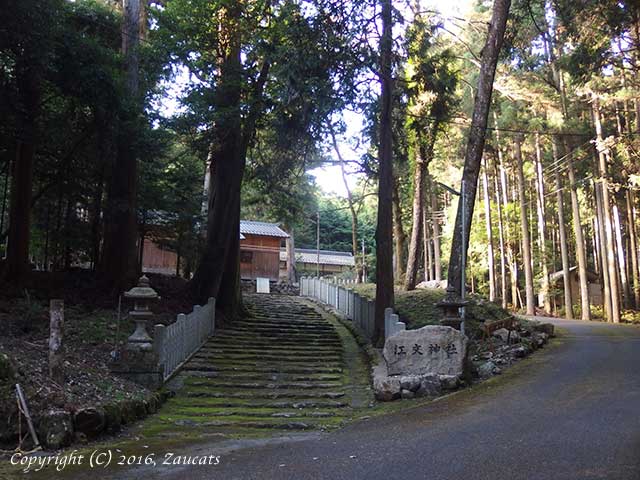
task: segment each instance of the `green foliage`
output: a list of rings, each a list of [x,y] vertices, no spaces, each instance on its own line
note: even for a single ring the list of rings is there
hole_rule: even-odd
[[[407,322],[407,329],[417,329],[427,325],[439,325],[442,318],[442,310],[435,305],[443,300],[446,292],[441,289],[418,289],[411,291],[396,290],[396,303],[395,307],[402,321]],[[470,303],[467,307],[466,317],[468,321],[475,323],[510,318],[510,314],[498,305],[487,301],[479,296],[470,296],[468,299]],[[361,284],[355,286],[354,290],[369,299],[375,299],[375,284]]]

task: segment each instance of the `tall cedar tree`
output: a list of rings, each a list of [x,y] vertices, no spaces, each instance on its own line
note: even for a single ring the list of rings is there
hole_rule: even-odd
[[[487,123],[493,87],[493,83],[498,57],[502,46],[511,0],[496,0],[493,7],[493,11],[486,42],[482,52],[480,74],[474,104],[474,108],[465,157],[462,181],[465,186],[464,198],[460,198],[456,217],[448,273],[448,285],[454,287],[458,295],[462,293],[462,259],[467,254],[478,180],[486,133]],[[462,234],[464,228],[464,234],[465,244],[462,243]],[[462,222],[463,216],[465,221],[464,226]]]
[[[380,44],[380,79],[381,87],[379,128],[380,132],[379,137],[380,141],[378,153],[379,169],[378,205],[376,235],[376,281],[375,324],[372,342],[376,345],[381,345],[385,339],[384,312],[386,308],[394,306],[393,242],[392,208],[393,196],[392,137],[391,101],[393,88],[391,61],[392,53],[392,17],[391,0],[381,0],[383,29]]]

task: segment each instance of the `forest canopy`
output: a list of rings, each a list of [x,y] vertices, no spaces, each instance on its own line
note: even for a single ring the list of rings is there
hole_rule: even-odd
[[[189,279],[189,291],[198,301],[215,295],[229,319],[242,312],[239,284],[240,218],[274,222],[291,232],[297,246],[351,252],[356,259],[353,275],[393,291],[393,284],[411,290],[423,280],[442,280],[460,271],[459,259],[466,257],[466,288],[512,308],[535,314],[536,309],[589,319],[598,315],[616,323],[640,306],[640,266],[638,262],[638,190],[640,183],[639,6],[631,1],[559,0],[473,1],[467,11],[447,15],[420,0],[279,0],[275,1],[199,0],[26,0],[8,3],[0,12],[0,233],[3,280],[18,285],[32,270],[57,271],[81,267],[96,271],[117,294],[134,282],[141,270],[145,238],[178,255],[176,274]],[[496,26],[498,6],[506,7],[504,35],[497,44],[495,78],[486,85],[489,94],[477,166],[468,188],[468,249],[459,247],[456,213],[468,148],[477,133],[475,119],[488,51],[483,45]],[[343,195],[325,192],[316,183],[318,169],[333,173]]]

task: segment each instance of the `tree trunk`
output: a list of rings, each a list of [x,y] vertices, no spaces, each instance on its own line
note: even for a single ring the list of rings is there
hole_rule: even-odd
[[[631,293],[630,286],[628,281],[625,256],[622,235],[622,230],[619,211],[616,199],[614,195],[613,202],[613,212],[614,231],[616,243],[616,253],[617,253],[619,277],[622,295],[622,302],[625,308],[630,308]]]
[[[332,125],[329,126],[333,146],[340,163],[341,174],[347,195],[348,204],[351,216],[352,234],[352,251],[356,267],[356,281],[359,282],[362,276],[363,263],[358,260],[358,241],[357,237],[358,227],[358,221],[357,214],[351,191],[348,184],[344,158],[342,157]]]
[[[137,227],[136,195],[138,175],[137,166],[137,156],[134,145],[139,112],[142,108],[139,89],[139,52],[141,21],[144,16],[144,3],[139,0],[124,0],[123,5],[122,51],[125,59],[126,91],[133,105],[120,121],[119,135],[115,159],[111,171],[107,207],[105,211],[105,223],[104,244],[101,270],[115,291],[121,291],[134,283],[137,275],[137,253],[136,248],[138,236]]]
[[[507,287],[507,255],[509,247],[506,237],[507,233],[503,209],[503,204],[506,208],[507,201],[506,194],[506,177],[504,173],[503,154],[500,139],[500,133],[498,129],[497,115],[494,110],[493,116],[495,128],[497,159],[497,164],[494,164],[495,190],[496,202],[498,213],[499,241],[500,247],[501,279],[501,285],[502,307],[506,309],[509,299]],[[502,186],[502,198],[501,195],[501,184]]]
[[[248,146],[255,133],[256,122],[262,107],[262,98],[270,67],[270,61],[264,61],[258,77],[252,86],[248,102],[251,107],[244,115],[241,108],[242,90],[244,74],[241,59],[242,48],[240,23],[243,5],[239,2],[231,2],[225,11],[220,23],[225,31],[221,33],[225,40],[224,47],[219,53],[220,71],[214,98],[215,119],[213,123],[210,153],[210,170],[207,209],[207,238],[205,248],[189,287],[196,300],[204,303],[211,295],[217,299],[216,306],[222,314],[216,318],[220,325],[234,320],[244,313],[240,287],[240,220],[241,190]]]
[[[523,169],[523,160],[521,150],[522,137],[518,135],[515,140],[514,144],[515,148],[515,163],[517,175],[517,181],[518,195],[520,207],[520,220],[522,240],[523,268],[525,277],[526,315],[535,315],[535,299],[531,255],[531,243],[529,229],[529,221],[527,215],[527,207],[525,195],[525,185]]]
[[[463,258],[466,258],[473,215],[480,165],[484,147],[488,115],[491,102],[493,83],[499,53],[501,49],[511,0],[495,0],[493,7],[493,12],[486,42],[482,52],[480,74],[474,104],[474,108],[465,157],[462,180],[465,196],[460,199],[457,212],[448,271],[448,285],[454,288],[459,296],[462,290],[462,270]]]
[[[518,252],[518,236],[515,230],[515,219],[511,218],[507,218],[508,224],[510,231],[507,253],[509,261],[510,269],[511,290],[512,304],[513,310],[524,307],[519,288]],[[515,204],[517,200],[517,192],[515,188],[511,188],[511,202]],[[507,179],[506,172],[503,171],[504,176],[503,181],[504,191],[507,192]],[[505,210],[507,207],[507,200],[505,197]],[[513,187],[513,181],[511,181],[511,186]]]
[[[37,120],[41,95],[38,74],[27,65],[18,65],[16,69],[18,78],[18,96],[22,109],[19,138],[17,140],[16,153],[11,180],[7,254],[3,277],[15,284],[21,284],[29,270],[29,256],[31,212],[32,184],[35,152],[37,140]]]
[[[406,272],[405,285],[405,290],[413,290],[415,287],[420,254],[420,232],[422,223],[423,209],[426,210],[426,205],[427,195],[424,190],[429,182],[429,197],[431,197],[431,182],[428,173],[428,166],[432,159],[438,131],[440,127],[440,123],[436,118],[433,122],[427,134],[426,143],[422,144],[422,135],[418,133],[416,153],[416,160],[414,176],[413,219],[411,238]],[[431,256],[430,248],[425,245],[427,256]],[[436,257],[434,251],[432,257]],[[427,267],[425,263],[425,272]],[[434,200],[430,198],[431,202]]]
[[[549,293],[549,274],[548,265],[546,216],[545,193],[542,160],[542,154],[539,135],[537,132],[535,137],[536,157],[536,170],[537,214],[540,259],[540,263],[542,275],[541,282],[541,292],[543,300],[543,308],[546,313],[551,313],[551,303]]]
[[[398,182],[396,178],[393,179],[393,204],[392,208],[393,222],[393,229],[395,268],[395,281],[401,282],[405,274],[405,268],[406,235],[403,228],[402,221],[402,212],[399,195],[398,186]]]
[[[593,94],[592,101],[592,105],[593,119],[596,131],[596,138],[598,149],[598,167],[600,179],[600,185],[603,220],[605,231],[606,255],[606,262],[609,276],[611,303],[611,318],[608,320],[619,324],[620,316],[618,275],[615,257],[615,245],[612,221],[611,216],[611,204],[609,196],[608,173],[608,154],[602,145],[603,137],[600,116],[599,98]]]
[[[611,294],[611,285],[606,255],[601,253],[600,258],[600,273],[602,278],[603,292],[603,303],[606,319],[611,320],[613,316]],[[600,252],[606,252],[606,235],[603,218],[604,216],[602,202],[602,193],[599,186],[596,183],[595,187],[596,207],[596,213],[598,228],[598,232],[599,248]]]
[[[579,278],[581,305],[581,319],[587,321],[591,319],[587,272],[587,263],[578,197],[574,171],[572,154],[565,144],[567,173],[569,182],[573,224],[576,249],[576,256]],[[560,102],[563,118],[565,122],[569,120],[565,84],[563,74],[556,60],[556,38],[555,31],[551,31],[549,37],[552,42],[549,49],[550,55],[549,60],[555,86],[560,96]],[[554,2],[547,2],[546,11],[555,17]]]
[[[502,203],[500,196],[500,193],[497,169],[496,169],[494,177],[495,199],[497,208],[498,216],[499,248],[500,246],[500,264],[501,302],[502,308],[506,309],[508,301],[507,278],[507,270],[506,251],[504,225]]]
[[[295,245],[294,229],[292,225],[288,229],[289,236],[286,240],[286,246],[287,268],[287,280],[291,285],[297,282],[296,268]]]
[[[433,253],[434,271],[433,280],[440,282],[442,279],[441,248],[441,243],[440,238],[441,234],[440,225],[440,219],[438,201],[434,188],[433,182],[430,175],[427,180],[430,187],[429,192],[431,204],[431,220],[433,236]]]
[[[90,215],[91,235],[91,257],[92,269],[96,270],[99,264],[100,251],[101,235],[100,237],[102,210],[102,203],[104,183],[104,171],[101,169],[98,179],[94,188],[91,205]]]
[[[560,247],[563,275],[564,301],[565,317],[569,319],[573,319],[573,302],[571,294],[570,269],[568,247],[566,230],[564,212],[564,201],[559,169],[555,169],[555,184],[557,204],[559,241]],[[554,137],[553,144],[554,163],[558,160],[558,152],[556,140]]]
[[[487,250],[489,277],[489,301],[495,301],[496,295],[495,264],[494,266],[493,232],[491,214],[491,207],[489,189],[489,179],[487,171],[486,158],[483,167],[483,190],[484,198],[485,220],[487,239]]]
[[[240,110],[242,75],[240,31],[237,22],[241,15],[240,6],[236,4],[234,8],[229,8],[226,12],[224,35],[228,42],[220,60],[220,74],[214,101],[218,114],[212,130],[213,139],[209,156],[211,161],[209,183],[207,238],[204,252],[190,285],[190,289],[198,302],[204,302],[211,296],[217,298],[217,308],[221,310],[224,318],[219,318],[219,325],[237,318],[242,310],[239,283],[240,193],[245,164],[246,150],[242,136],[241,114]]]
[[[422,208],[422,248],[424,268],[424,281],[430,281],[432,278],[432,260],[430,256],[429,246],[430,242],[429,233],[429,221],[428,214],[426,208]]]
[[[380,74],[381,90],[380,103],[379,136],[380,142],[378,155],[379,163],[379,180],[376,237],[376,288],[375,311],[375,326],[372,338],[372,343],[377,346],[382,346],[385,340],[384,309],[394,306],[394,283],[392,258],[393,254],[392,208],[393,196],[392,137],[391,101],[393,88],[391,63],[392,57],[392,9],[391,0],[381,0],[382,16],[382,36],[380,42]]]
[[[7,200],[9,191],[9,180],[11,173],[13,162],[11,157],[9,156],[6,161],[6,164],[4,174],[3,185],[2,204],[0,208],[0,248],[4,242],[4,238],[3,237],[5,233],[5,217],[7,204]],[[14,155],[15,157],[15,152],[12,152]],[[10,149],[11,152],[14,149]]]
[[[633,286],[633,294],[634,308],[640,308],[640,277],[638,261],[638,249],[634,207],[634,203],[632,200],[632,191],[627,188],[625,198],[626,196],[627,221],[629,233],[630,245],[631,266],[632,268],[631,275]]]
[[[425,205],[425,197],[424,193],[425,181],[426,159],[422,158],[419,147],[416,151],[416,156],[414,176],[414,188],[413,201],[412,226],[406,271],[405,284],[404,283],[405,290],[413,290],[415,289],[420,253],[420,244],[423,220],[423,209]],[[428,267],[425,261],[425,273]],[[428,257],[428,249],[424,251]],[[426,233],[426,224],[424,227]]]
[[[587,263],[581,218],[580,209],[577,191],[577,184],[575,178],[575,173],[573,167],[573,161],[572,154],[567,147],[567,151],[566,160],[567,170],[570,187],[570,193],[575,242],[576,248],[576,255],[579,277],[581,304],[581,319],[586,321],[591,320],[590,303],[588,286],[587,267]]]

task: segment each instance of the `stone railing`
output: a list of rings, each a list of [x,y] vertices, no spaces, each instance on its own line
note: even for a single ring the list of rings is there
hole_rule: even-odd
[[[354,282],[347,282],[336,279],[328,279],[313,277],[301,277],[300,282],[300,295],[313,298],[334,308],[345,316],[369,340],[373,337],[375,322],[375,302],[364,297],[349,288]],[[388,338],[399,331],[405,330],[406,326],[393,311],[390,307],[385,312],[385,337]]]
[[[196,305],[190,314],[178,314],[176,322],[167,326],[160,324],[155,325],[153,337],[153,349],[157,356],[163,379],[166,380],[170,377],[213,335],[215,326],[215,306],[216,302],[214,298],[210,298],[204,306]]]

